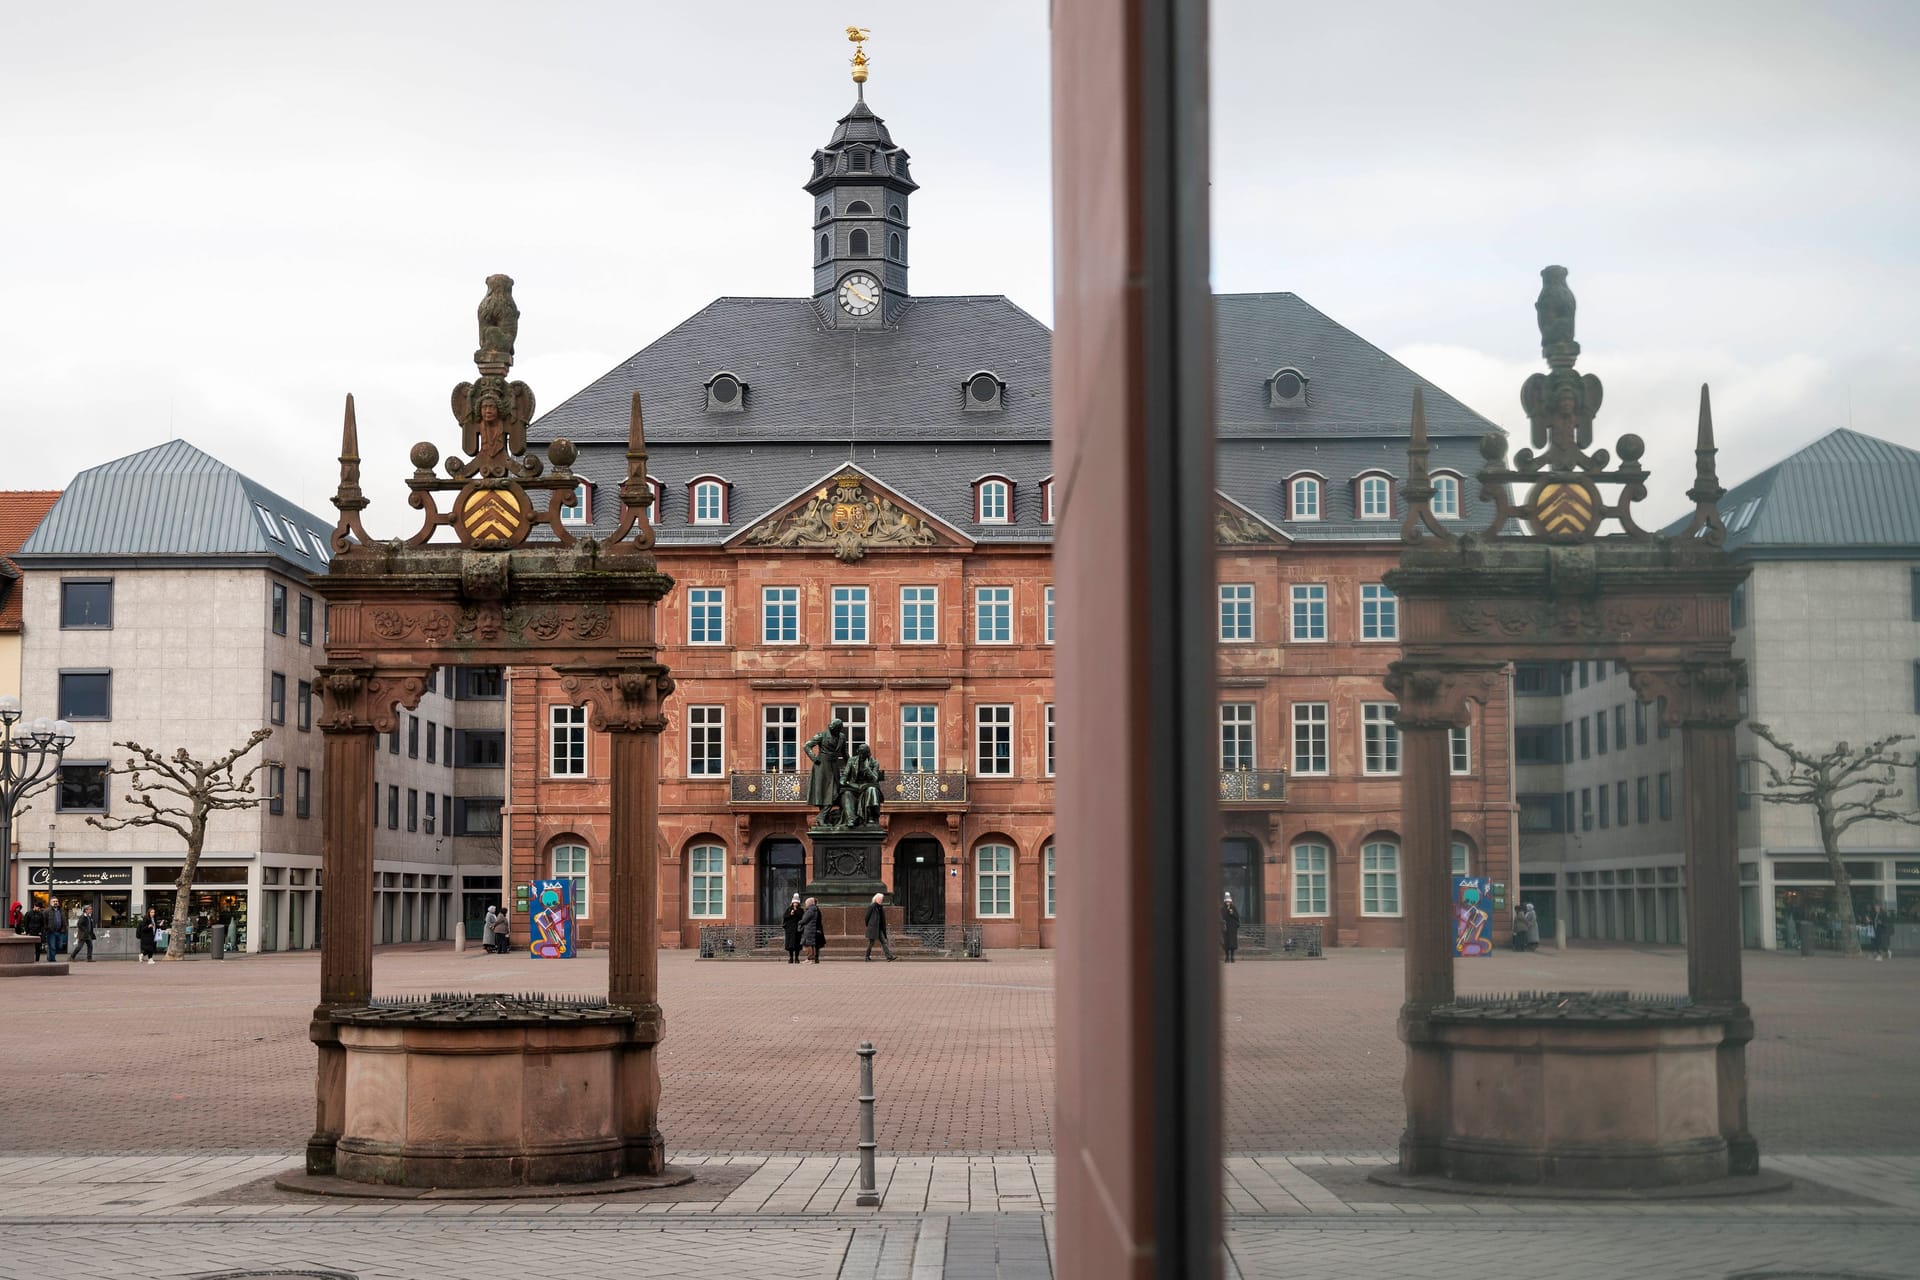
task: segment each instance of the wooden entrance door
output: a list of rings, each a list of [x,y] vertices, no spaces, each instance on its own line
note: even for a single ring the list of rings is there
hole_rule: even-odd
[[[901,908],[905,927],[939,927],[945,924],[945,894],[942,847],[936,839],[904,839],[897,848],[893,881],[895,896]]]

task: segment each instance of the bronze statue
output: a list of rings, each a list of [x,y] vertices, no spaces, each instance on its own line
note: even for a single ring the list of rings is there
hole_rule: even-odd
[[[863,742],[855,746],[851,757],[843,767],[839,791],[843,823],[849,828],[874,827],[879,825],[881,801],[880,785],[886,775],[872,755],[870,746]]]
[[[505,274],[493,274],[486,279],[487,291],[478,308],[480,350],[476,354],[477,361],[489,355],[504,357],[506,363],[511,364],[520,313],[512,297],[513,280]]]
[[[847,825],[840,804],[840,778],[849,756],[849,743],[844,722],[837,717],[832,719],[826,729],[816,734],[805,743],[803,749],[812,766],[807,793],[808,803],[819,810],[817,825],[824,827],[843,827]]]
[[[1543,355],[1552,358],[1554,347],[1574,344],[1576,301],[1566,281],[1567,269],[1563,266],[1551,265],[1542,269],[1543,286],[1535,304],[1537,321],[1541,337]]]

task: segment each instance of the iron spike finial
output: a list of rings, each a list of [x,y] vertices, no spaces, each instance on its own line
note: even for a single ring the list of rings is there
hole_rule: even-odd
[[[340,514],[330,538],[331,553],[338,555],[351,551],[356,545],[364,546],[370,543],[362,525],[360,513],[369,505],[360,486],[360,461],[354,397],[349,393],[345,397],[341,450],[338,460],[340,468],[339,484],[333,502]]]

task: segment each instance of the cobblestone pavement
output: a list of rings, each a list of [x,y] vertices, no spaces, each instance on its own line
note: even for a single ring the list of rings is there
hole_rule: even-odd
[[[989,964],[774,964],[698,961],[687,951],[662,955],[664,1130],[671,1151],[852,1151],[857,1042],[876,1041],[881,1150],[899,1152],[1045,1151],[1051,1147],[1053,966],[1050,952],[994,952]],[[10,984],[0,1045],[0,1129],[11,1152],[91,1153],[284,1150],[303,1143],[311,1120],[312,1047],[304,1037],[318,978],[313,954],[138,965],[123,962],[76,965],[68,979]],[[1227,1137],[1230,1150],[1304,1152],[1386,1149],[1398,1141],[1402,1052],[1393,1032],[1402,976],[1399,952],[1335,951],[1325,961],[1248,963],[1225,968]],[[1753,1125],[1765,1152],[1904,1153],[1920,1150],[1920,1023],[1909,1016],[1916,962],[1878,963],[1748,953],[1746,975],[1759,1033],[1750,1051]],[[1458,965],[1462,990],[1576,987],[1670,991],[1684,988],[1684,958],[1678,951],[1617,948],[1499,955]],[[604,952],[565,964],[442,949],[388,948],[375,957],[376,990],[605,990]]]
[[[179,1280],[252,1272],[331,1273],[367,1280],[474,1274],[564,1274],[570,1277],[812,1277],[855,1280],[1045,1280],[1053,1273],[1051,1157],[904,1157],[880,1162],[881,1208],[861,1211],[852,1206],[852,1161],[775,1156],[690,1156],[689,1165],[727,1167],[719,1200],[586,1199],[527,1202],[365,1202],[288,1195],[263,1188],[264,1175],[296,1164],[298,1154],[0,1159],[0,1280],[130,1277]],[[1642,1276],[1689,1280],[1859,1280],[1920,1278],[1920,1157],[1799,1157],[1773,1162],[1802,1181],[1790,1192],[1746,1200],[1644,1204],[1502,1201],[1390,1190],[1363,1182],[1386,1153],[1344,1156],[1234,1157],[1227,1164],[1226,1274],[1231,1277],[1478,1280],[1526,1258],[1531,1268],[1571,1280]]]

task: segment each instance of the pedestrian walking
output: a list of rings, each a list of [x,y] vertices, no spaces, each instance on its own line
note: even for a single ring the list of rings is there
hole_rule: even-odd
[[[875,942],[879,943],[888,962],[896,959],[891,947],[885,915],[884,893],[875,893],[867,909],[865,920],[867,944],[865,959],[870,963]]]
[[[1224,896],[1221,909],[1222,942],[1226,963],[1236,962],[1240,921],[1231,893],[1227,892]]]
[[[1539,942],[1539,924],[1534,906],[1528,901],[1522,904],[1521,919],[1526,941],[1526,949],[1530,951],[1537,950]]]
[[[1871,930],[1871,948],[1877,961],[1884,961],[1891,954],[1891,945],[1892,921],[1881,904],[1876,903],[1872,908],[1868,917]]]
[[[157,927],[155,911],[149,910],[136,928],[135,935],[141,951],[139,962],[150,964],[157,963],[156,950]]]
[[[24,933],[37,939],[34,958],[37,962],[41,957],[41,951],[45,943],[46,927],[44,910],[36,905],[25,912],[22,925]]]
[[[503,908],[493,918],[491,927],[495,941],[496,954],[508,954],[512,947],[511,932],[511,913]]]
[[[77,962],[82,946],[86,949],[88,962],[93,962],[97,923],[89,905],[85,905],[75,921],[75,941],[71,950],[73,959]]]
[[[816,965],[820,963],[820,950],[824,943],[824,930],[822,918],[816,899],[808,897],[805,901],[800,923],[801,944],[809,951],[809,961]]]
[[[65,949],[67,941],[66,916],[57,899],[52,898],[46,914],[47,959],[54,962]]]
[[[496,905],[488,904],[482,926],[483,950],[489,953],[493,953],[496,946],[494,928],[497,911]]]
[[[801,925],[804,909],[800,895],[795,892],[783,915],[783,927],[785,947],[790,964],[799,964],[801,960]]]

